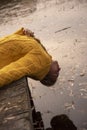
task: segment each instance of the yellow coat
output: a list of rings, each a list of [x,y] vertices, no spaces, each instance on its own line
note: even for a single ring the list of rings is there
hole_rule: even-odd
[[[10,83],[13,81],[17,80],[24,76],[28,76],[37,80],[41,80],[45,77],[48,72],[50,68],[50,65],[52,61],[52,58],[42,46],[39,42],[32,37],[27,36],[23,34],[23,28],[22,28],[15,33],[4,38],[1,38],[0,41],[0,87]]]

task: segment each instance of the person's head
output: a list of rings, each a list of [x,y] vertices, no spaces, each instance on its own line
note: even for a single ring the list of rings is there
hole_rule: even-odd
[[[50,123],[52,127],[53,130],[77,130],[77,128],[69,118],[67,115],[63,114],[55,116],[54,116],[51,121]]]
[[[60,68],[58,62],[56,61],[52,61],[49,72],[48,73],[42,81],[41,79],[41,83],[47,86],[51,86],[51,85],[55,84],[56,81],[59,75]]]

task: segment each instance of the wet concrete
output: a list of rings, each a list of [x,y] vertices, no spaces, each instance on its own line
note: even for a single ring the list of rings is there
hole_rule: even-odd
[[[35,103],[36,109],[41,111],[44,122],[46,128],[50,126],[50,120],[53,116],[61,114],[67,114],[70,118],[75,124],[78,128],[78,130],[87,130],[87,60],[87,24],[87,1],[85,0],[34,0],[30,1],[26,0],[20,0],[18,1],[14,0],[14,4],[13,1],[3,5],[0,2],[1,7],[0,8],[0,27],[1,31],[0,36],[4,36],[13,32],[23,26],[23,27],[28,28],[34,31],[36,36],[39,38],[47,49],[49,53],[53,56],[53,59],[57,59],[58,60],[61,67],[61,70],[59,78],[57,82],[53,87],[49,88],[40,84],[39,82],[29,79],[29,83],[34,101]],[[10,4],[11,6],[8,5]]]

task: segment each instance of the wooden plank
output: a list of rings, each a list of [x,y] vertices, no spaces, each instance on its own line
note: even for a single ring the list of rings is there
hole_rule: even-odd
[[[5,86],[0,89],[0,130],[33,130],[32,120],[32,116],[30,100],[29,93],[29,88],[27,83],[27,79],[28,78],[24,77],[23,78],[17,81],[12,83],[9,85]]]

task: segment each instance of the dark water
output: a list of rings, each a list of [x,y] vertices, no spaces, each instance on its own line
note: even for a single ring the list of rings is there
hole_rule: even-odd
[[[22,26],[24,26],[29,27],[34,30],[37,35],[42,39],[42,41],[46,42],[45,44],[51,54],[57,59],[58,59],[62,69],[60,75],[60,77],[58,81],[54,87],[50,88],[45,87],[40,84],[39,82],[34,82],[36,81],[29,80],[29,84],[31,88],[33,98],[34,98],[36,109],[41,111],[45,126],[46,127],[50,126],[49,125],[50,119],[55,115],[63,114],[67,114],[72,120],[78,128],[80,130],[87,130],[87,61],[86,63],[87,57],[87,17],[86,10],[87,12],[87,7],[85,4],[87,0],[0,0],[0,28],[1,32],[0,35],[2,36],[10,33],[14,31],[18,28]],[[66,27],[71,27],[67,30],[59,33],[54,33]],[[80,10],[80,4],[84,4],[85,6],[85,11],[83,7]],[[77,7],[79,7],[74,9],[75,5]],[[68,10],[67,12],[65,11]]]

